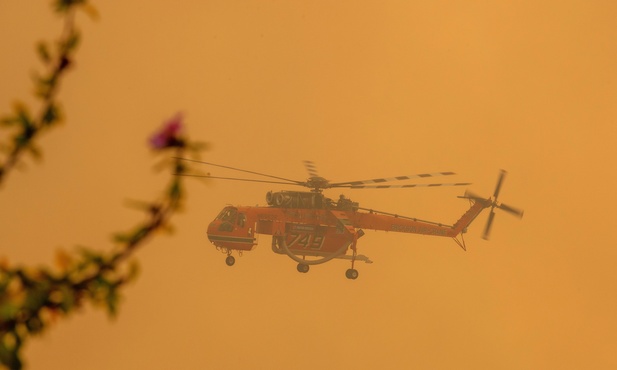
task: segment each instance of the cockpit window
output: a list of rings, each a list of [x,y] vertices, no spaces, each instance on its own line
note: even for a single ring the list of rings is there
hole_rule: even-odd
[[[235,221],[237,214],[237,210],[234,208],[226,208],[221,211],[221,212],[217,217],[217,219],[233,223]]]

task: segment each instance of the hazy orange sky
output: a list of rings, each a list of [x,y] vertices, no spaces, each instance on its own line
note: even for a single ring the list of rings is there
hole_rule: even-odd
[[[137,282],[126,290],[118,319],[111,322],[103,311],[88,307],[28,343],[25,354],[30,369],[377,369],[611,369],[617,367],[617,271],[613,220],[617,204],[614,161],[617,156],[617,2],[611,1],[156,1],[94,2],[102,17],[95,23],[82,14],[77,19],[84,36],[74,68],[63,83],[61,96],[68,122],[42,138],[43,164],[28,163],[26,171],[11,174],[0,192],[0,254],[14,263],[52,265],[56,249],[84,245],[103,250],[111,248],[110,235],[141,221],[140,214],[123,206],[126,199],[153,199],[167,178],[152,172],[153,157],[146,147],[147,136],[178,111],[184,112],[190,136],[213,144],[205,160],[299,180],[308,177],[301,160],[315,161],[321,175],[335,182],[436,171],[455,171],[475,194],[491,195],[500,168],[510,171],[499,199],[526,210],[522,222],[504,213],[497,214],[490,243],[481,239],[486,212],[469,228],[467,253],[445,238],[370,231],[359,241],[359,252],[376,261],[371,265],[359,264],[360,279],[351,282],[343,275],[349,263],[336,260],[300,275],[291,259],[271,253],[269,236],[261,236],[256,251],[243,255],[231,269],[206,238],[205,228],[225,204],[265,205],[265,192],[284,188],[268,185],[212,181],[207,185],[190,181],[187,211],[175,219],[176,236],[162,236],[138,252],[142,272]],[[57,37],[62,26],[50,13],[49,2],[0,1],[0,112],[8,112],[14,99],[31,100],[30,71],[40,68],[34,52],[35,41]],[[456,197],[464,188],[397,190],[350,190],[344,193],[362,206],[445,223],[455,222],[469,205]],[[215,175],[232,175],[217,169],[203,168]]]

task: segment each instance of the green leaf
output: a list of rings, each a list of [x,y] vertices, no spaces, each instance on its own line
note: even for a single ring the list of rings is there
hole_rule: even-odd
[[[28,145],[37,131],[35,127],[33,126],[25,126],[22,132],[15,136],[14,141],[15,146],[19,148],[23,148],[28,147]]]
[[[35,96],[46,99],[51,93],[58,81],[58,75],[54,73],[47,77],[44,77],[39,74],[35,72],[32,76],[35,84]]]
[[[21,340],[17,334],[13,331],[2,333],[0,335],[0,363],[10,369],[15,369],[17,370],[22,369],[23,365],[19,355],[19,352],[21,348]]]
[[[99,267],[105,263],[105,258],[100,254],[92,250],[82,246],[78,246],[78,252],[81,256],[82,260],[77,263],[74,273],[78,278],[80,274],[89,273],[96,273],[99,269]]]
[[[48,44],[44,41],[40,41],[37,45],[37,50],[38,54],[41,59],[45,64],[49,64],[51,61],[51,56],[49,50]]]
[[[0,270],[0,293],[4,293],[5,291],[11,283],[13,278],[13,274],[7,271],[7,272]],[[4,295],[0,294],[0,298]]]
[[[134,281],[137,277],[140,271],[139,265],[137,261],[136,260],[132,260],[129,265],[129,269],[127,274],[126,276],[126,280],[130,282],[130,281]]]
[[[60,310],[66,313],[70,312],[73,308],[75,304],[75,291],[68,285],[64,284],[59,287],[59,291],[56,291],[54,295],[53,294],[55,303],[59,304]]]
[[[137,230],[132,236],[130,241],[134,243],[135,242],[137,242],[143,238],[149,233],[150,229],[151,228],[145,227],[141,227],[137,229]]]
[[[25,107],[18,104],[15,108],[18,120],[22,128],[22,132],[16,136],[16,144],[19,146],[25,145],[32,137],[36,131],[35,125],[29,113]]]
[[[83,246],[78,246],[78,250],[79,254],[81,254],[85,261],[98,263],[102,263],[104,260],[103,256],[100,253],[93,250],[87,247]]]
[[[31,317],[26,321],[26,326],[29,332],[33,334],[34,334],[38,333],[42,331],[44,327],[44,323],[43,322],[39,317],[40,316],[36,315]]]
[[[99,13],[96,7],[95,7],[88,3],[84,1],[83,5],[81,8],[90,18],[90,19],[95,21],[99,19],[100,17]]]
[[[24,303],[24,307],[27,311],[34,312],[38,311],[44,304],[48,299],[50,291],[49,288],[49,284],[45,283],[40,283],[42,284],[38,284],[33,288],[28,290],[26,294],[26,299]]]
[[[66,286],[63,290],[64,298],[60,306],[61,309],[65,312],[70,312],[74,306],[75,304],[75,292],[67,287]]]
[[[16,124],[20,123],[20,118],[17,116],[6,116],[1,118],[0,119],[0,125],[5,126],[12,126]]]
[[[0,304],[0,321],[4,321],[5,322],[7,321],[15,318],[19,312],[20,308],[16,305],[9,302],[4,303]]]
[[[34,126],[34,124],[30,114],[29,110],[26,105],[18,101],[13,104],[13,110],[15,113],[14,117],[10,120],[20,125],[25,128]]]
[[[86,2],[85,0],[56,0],[54,6],[57,12],[62,13],[66,12],[76,5],[82,4]]]
[[[68,51],[72,51],[73,50],[79,45],[80,39],[80,33],[77,31],[73,31],[69,36],[62,46],[64,50]]]
[[[55,105],[52,103],[47,106],[45,111],[42,117],[42,124],[45,126],[50,126],[55,122],[59,120],[60,115],[59,108]]]
[[[117,285],[110,285],[108,289],[105,301],[108,312],[111,317],[116,317],[118,311],[119,295],[117,291]]]
[[[117,233],[113,235],[113,241],[119,243],[126,243],[130,241],[132,236],[124,233]]]
[[[21,111],[19,115],[19,121],[23,128],[32,128],[34,125],[34,123],[30,116],[25,112]]]
[[[182,191],[181,184],[178,178],[176,178],[172,183],[169,190],[169,195],[170,199],[175,200],[180,199],[182,195]]]
[[[160,225],[160,230],[170,235],[174,234],[175,230],[174,226],[168,223],[164,223]]]
[[[37,147],[33,144],[32,144],[28,146],[27,149],[36,161],[40,162],[42,159],[42,154],[39,148]]]

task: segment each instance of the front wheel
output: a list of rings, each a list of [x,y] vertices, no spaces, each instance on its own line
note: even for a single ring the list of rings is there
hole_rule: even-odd
[[[235,258],[231,255],[227,257],[225,261],[228,266],[233,266],[235,263]]]

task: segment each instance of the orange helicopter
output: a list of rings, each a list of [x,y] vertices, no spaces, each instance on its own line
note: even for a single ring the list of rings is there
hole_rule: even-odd
[[[355,266],[356,261],[373,263],[367,256],[357,254],[357,242],[365,233],[365,229],[419,234],[452,238],[460,247],[467,250],[463,235],[469,226],[484,209],[490,208],[490,214],[482,237],[488,239],[497,207],[522,219],[523,211],[496,201],[507,171],[501,170],[493,196],[489,198],[483,198],[466,191],[462,198],[469,199],[470,207],[454,224],[450,225],[364,208],[342,195],[335,201],[325,196],[323,190],[335,188],[366,189],[404,188],[471,185],[468,183],[443,183],[391,185],[387,182],[429,178],[454,175],[454,172],[442,172],[332,183],[318,175],[313,162],[304,161],[310,177],[304,182],[192,159],[180,158],[184,160],[270,178],[278,181],[203,175],[182,174],[185,176],[302,186],[311,191],[269,191],[266,195],[267,206],[226,206],[208,226],[207,235],[210,242],[226,255],[226,264],[231,267],[235,262],[234,252],[240,254],[250,251],[257,245],[256,234],[267,234],[272,236],[272,249],[275,253],[286,255],[297,263],[297,270],[302,273],[308,272],[311,265],[318,265],[338,258],[351,261],[351,268],[347,269],[345,274],[348,279],[357,279],[359,274]]]

